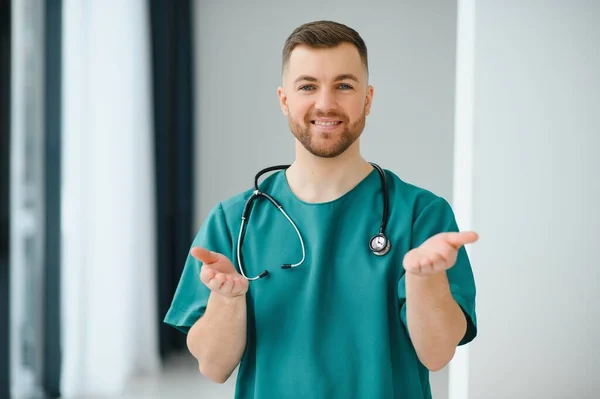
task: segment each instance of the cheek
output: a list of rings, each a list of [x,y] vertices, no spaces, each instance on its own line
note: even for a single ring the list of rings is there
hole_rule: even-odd
[[[303,119],[310,109],[310,104],[305,101],[299,101],[288,101],[288,115],[294,119]]]
[[[346,108],[345,108],[348,115],[352,120],[362,117],[366,110],[366,101],[359,101],[353,100],[351,103],[347,104]]]

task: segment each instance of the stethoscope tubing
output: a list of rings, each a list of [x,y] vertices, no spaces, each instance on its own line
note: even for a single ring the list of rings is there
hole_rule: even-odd
[[[250,281],[255,281],[263,278],[269,275],[269,271],[265,270],[256,276],[252,277],[248,277],[245,273],[241,252],[245,231],[253,202],[260,197],[264,197],[277,208],[294,228],[299,238],[302,250],[302,257],[300,261],[292,264],[285,264],[281,265],[281,269],[291,269],[299,266],[306,260],[306,251],[304,241],[299,229],[292,219],[283,208],[281,204],[270,195],[260,191],[258,182],[261,176],[266,173],[277,170],[287,169],[290,165],[275,165],[261,170],[256,175],[254,181],[254,191],[247,201],[242,212],[241,223],[238,237],[236,253],[240,271],[243,277]],[[389,241],[385,235],[385,230],[387,226],[389,207],[388,191],[385,173],[381,167],[374,163],[370,164],[377,169],[380,176],[383,195],[383,209],[382,220],[380,226],[379,233],[372,237],[369,244],[371,251],[377,255],[382,256],[389,252],[391,246]]]

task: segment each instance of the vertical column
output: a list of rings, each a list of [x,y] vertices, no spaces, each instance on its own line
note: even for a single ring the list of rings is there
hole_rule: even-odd
[[[17,397],[36,397],[42,395],[41,378],[43,363],[43,301],[44,271],[44,230],[45,220],[43,180],[44,138],[44,39],[44,1],[24,0],[12,2],[11,16],[12,20],[11,91],[10,204],[11,225],[10,230],[10,325],[11,394]]]
[[[457,220],[461,230],[472,229],[473,165],[473,111],[474,97],[473,90],[475,15],[475,0],[459,0],[457,14],[457,37],[455,119],[454,173],[453,194],[453,206]],[[449,367],[449,399],[468,399],[469,360],[469,346],[458,347],[455,357]]]
[[[61,214],[60,199],[61,195],[61,107],[62,103],[61,86],[62,48],[61,44],[62,20],[62,0],[45,0],[44,17],[44,47],[43,51],[44,65],[44,152],[43,183],[45,215],[44,250],[43,319],[43,339],[42,343],[43,365],[41,381],[45,394],[54,397],[60,397],[60,373],[61,367],[60,322],[61,318],[60,309]]]

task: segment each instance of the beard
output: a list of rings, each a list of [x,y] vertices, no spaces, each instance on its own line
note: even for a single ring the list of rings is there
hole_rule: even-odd
[[[307,114],[302,122],[296,121],[290,116],[288,119],[289,126],[291,131],[296,138],[304,147],[308,151],[313,155],[322,158],[333,158],[338,156],[345,152],[360,136],[364,130],[366,119],[366,113],[364,110],[363,113],[354,123],[349,124],[346,116],[334,112],[324,113]],[[341,132],[317,132],[315,125],[310,122],[320,117],[336,119],[341,121],[345,129]]]

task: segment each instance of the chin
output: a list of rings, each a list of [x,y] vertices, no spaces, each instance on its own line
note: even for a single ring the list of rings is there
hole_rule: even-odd
[[[309,146],[305,146],[305,149],[313,155],[320,158],[326,158],[328,159],[337,157],[344,153],[349,147],[345,145],[327,146],[317,146],[311,145]]]
[[[331,131],[324,131],[320,129],[315,129],[312,124],[296,124],[290,121],[290,130],[304,149],[314,156],[321,158],[335,158],[346,152],[355,142],[361,134],[356,131],[348,130],[345,126],[339,129],[335,129]]]

